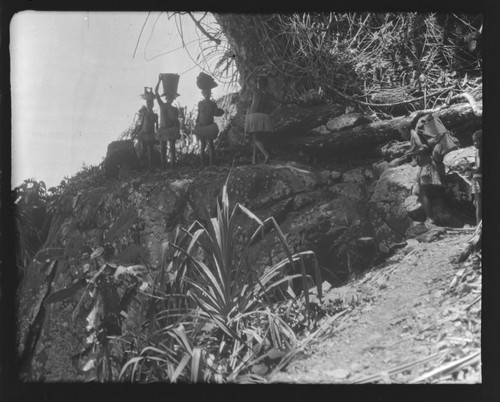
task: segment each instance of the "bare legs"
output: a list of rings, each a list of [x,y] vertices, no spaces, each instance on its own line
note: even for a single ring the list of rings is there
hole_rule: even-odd
[[[171,167],[172,168],[175,166],[176,162],[176,153],[175,140],[169,140],[170,161]]]
[[[264,163],[267,163],[269,159],[269,154],[265,148],[264,144],[261,139],[260,136],[261,133],[252,133],[252,137],[254,144],[253,149],[253,153],[252,164],[255,165],[256,163],[256,149],[260,149],[259,150],[264,156]]]
[[[166,141],[160,141],[161,145],[161,165],[163,170],[166,170],[166,149],[167,145]]]
[[[212,166],[215,153],[215,149],[213,140],[211,139],[207,140],[203,138],[200,138],[200,151],[201,163],[200,167],[204,167],[205,155],[205,149],[208,145],[209,162],[209,166]]]
[[[146,156],[148,164],[148,168],[150,172],[151,170],[151,159],[152,151],[151,149],[153,145],[151,142],[146,142],[145,147]]]
[[[167,145],[166,141],[160,141],[160,148],[161,146],[160,153],[161,163],[161,167],[164,171],[166,168],[167,150]]]
[[[168,140],[170,163],[171,168],[173,168],[175,164],[176,157],[175,140]],[[167,146],[167,141],[161,141],[161,165],[163,170],[166,170],[167,160],[166,162]]]
[[[420,185],[419,194],[419,199],[421,203],[425,213],[426,219],[425,223],[430,224],[435,224],[436,217],[434,211],[433,204],[439,206],[439,208],[444,207],[445,200],[444,197],[444,189],[442,186],[427,184],[423,185]],[[442,215],[441,213],[438,213],[438,219],[441,219]]]
[[[432,204],[427,190],[421,188],[420,191],[420,199],[426,215],[427,219],[426,218],[426,223],[434,224],[434,218]]]
[[[214,141],[213,140],[209,140],[208,143],[209,162],[209,165],[212,166],[215,153]]]

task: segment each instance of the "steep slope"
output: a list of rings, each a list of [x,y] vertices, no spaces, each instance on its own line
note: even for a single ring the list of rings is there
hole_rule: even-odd
[[[422,243],[412,240],[382,267],[369,272],[361,279],[356,280],[341,288],[334,289],[326,295],[326,300],[348,303],[347,313],[337,319],[327,335],[289,365],[286,370],[273,376],[270,382],[311,383],[361,383],[365,382],[394,383],[432,382],[437,383],[481,383],[480,353],[481,343],[481,279],[480,256],[476,254],[462,265],[454,262],[471,236],[472,229],[447,230],[441,238],[430,243]]]

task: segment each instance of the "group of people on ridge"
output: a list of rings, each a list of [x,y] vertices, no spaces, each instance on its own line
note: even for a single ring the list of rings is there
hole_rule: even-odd
[[[175,140],[180,139],[180,131],[179,110],[171,104],[179,96],[177,89],[179,78],[179,74],[160,74],[154,92],[148,87],[144,87],[144,92],[141,96],[146,102],[146,108],[143,107],[140,111],[140,119],[137,129],[139,142],[147,158],[149,170],[151,167],[151,159],[155,142],[159,140],[161,151],[160,153],[162,169],[166,169],[167,161],[167,144],[169,149],[171,167],[175,166],[176,156]],[[155,99],[160,109],[160,119],[153,109]],[[158,91],[161,82],[163,82],[164,92],[161,96]],[[165,102],[161,99],[165,96]]]
[[[151,157],[154,145],[158,141],[160,145],[161,167],[166,170],[167,164],[167,146],[169,150],[170,167],[174,167],[176,160],[176,154],[175,141],[181,138],[178,107],[171,105],[179,95],[177,91],[179,79],[179,74],[160,74],[153,93],[152,88],[145,87],[142,97],[146,102],[146,106],[139,111],[140,119],[137,129],[139,141],[146,157],[149,169],[151,169]],[[264,156],[264,163],[268,162],[270,156],[264,145],[264,136],[273,131],[272,122],[268,113],[270,106],[269,102],[274,101],[285,104],[290,104],[296,102],[280,99],[267,91],[268,76],[259,76],[252,88],[252,100],[245,121],[245,135],[253,141],[253,153],[252,164],[257,162],[256,152],[257,148]],[[212,89],[218,85],[212,77],[202,72],[197,76],[197,86],[201,91],[203,98],[198,104],[198,111],[194,129],[194,133],[200,143],[201,167],[205,166],[205,151],[208,147],[209,167],[214,163],[215,153],[214,141],[217,137],[219,129],[213,118],[224,115],[224,110],[220,109],[212,98]],[[160,111],[160,117],[153,111],[154,100],[157,101]],[[160,83],[163,83],[164,94],[160,95],[158,91]],[[161,98],[165,96],[165,102]]]
[[[175,141],[181,138],[179,114],[179,109],[172,104],[179,95],[177,91],[179,79],[179,74],[160,74],[153,93],[151,88],[145,87],[142,97],[146,102],[146,107],[139,110],[140,120],[137,128],[138,138],[147,159],[149,169],[151,169],[151,157],[154,145],[158,140],[160,147],[161,167],[165,170],[167,166],[167,146],[169,151],[170,167],[174,168],[176,161],[176,152]],[[212,94],[211,90],[217,86],[213,78],[201,72],[197,80],[198,87],[202,90],[203,100],[198,103],[198,114],[194,132],[201,144],[201,165],[204,166],[205,152],[207,145],[211,166],[213,162],[215,150],[213,141],[218,137],[218,128],[214,120],[214,116],[220,116],[224,113],[211,98]],[[153,111],[154,100],[157,101],[160,111],[160,117]],[[160,83],[163,83],[164,94],[160,95],[158,91]],[[165,96],[165,102],[161,98]]]

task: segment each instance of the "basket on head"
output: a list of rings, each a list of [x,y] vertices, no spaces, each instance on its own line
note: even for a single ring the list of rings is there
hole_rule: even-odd
[[[154,94],[151,87],[144,87],[144,93],[139,95],[141,96],[141,98],[147,101],[151,101],[155,99],[155,95]]]
[[[180,78],[179,74],[171,73],[164,73],[160,75],[162,76],[161,77],[164,93],[160,96],[171,96],[176,97],[180,95],[177,92],[179,80]]]
[[[218,86],[219,85],[215,82],[214,78],[207,74],[202,72],[201,71],[197,78],[196,83],[199,89],[204,90],[210,90]]]

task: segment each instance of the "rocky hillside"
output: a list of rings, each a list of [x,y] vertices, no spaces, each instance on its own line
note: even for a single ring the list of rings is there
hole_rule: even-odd
[[[339,286],[389,257],[411,236],[424,241],[426,229],[414,224],[425,217],[411,192],[417,168],[408,163],[391,168],[382,155],[395,155],[405,143],[393,142],[381,150],[379,159],[336,159],[315,167],[304,163],[275,159],[271,164],[254,166],[246,164],[230,167],[228,162],[219,161],[219,166],[200,170],[185,162],[176,170],[163,172],[125,171],[119,178],[107,179],[99,169],[74,185],[68,186],[52,207],[53,215],[47,242],[31,268],[26,272],[20,292],[20,353],[26,378],[37,381],[84,380],[94,377],[94,369],[85,365],[89,353],[88,326],[92,305],[85,306],[86,281],[81,279],[97,269],[96,258],[105,258],[106,263],[123,269],[139,267],[146,270],[147,281],[154,283],[181,227],[188,227],[196,221],[204,223],[215,214],[217,202],[226,181],[231,205],[242,204],[262,220],[272,216],[279,225],[293,253],[310,250],[316,254],[322,278],[314,274],[314,264],[306,262],[306,270],[311,279]],[[455,228],[473,222],[473,210],[466,182],[453,171],[463,172],[469,168],[473,153],[472,148],[463,148],[448,155],[446,161],[449,169],[446,205],[438,205],[436,211],[442,225]],[[250,264],[255,271],[261,271],[284,259],[286,255],[277,232],[267,229],[251,243]],[[117,332],[143,325],[145,310],[132,306],[119,321]],[[254,221],[240,217],[238,235],[243,240],[258,227]],[[117,300],[124,298],[128,288],[124,284],[121,289],[110,290]]]
[[[481,257],[478,253],[464,263],[458,263],[457,258],[473,235],[474,228],[443,230],[429,242],[419,242],[414,239],[408,240],[407,245],[392,256],[380,267],[345,285],[327,292],[325,299],[336,313],[322,319],[329,325],[326,333],[312,345],[300,353],[284,371],[275,371],[270,377],[270,382],[303,383],[344,383],[352,384],[373,383],[386,384],[397,383],[412,384],[416,383],[463,384],[481,383]]]

